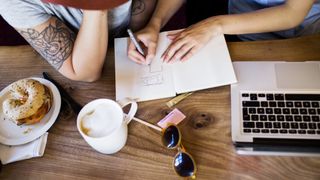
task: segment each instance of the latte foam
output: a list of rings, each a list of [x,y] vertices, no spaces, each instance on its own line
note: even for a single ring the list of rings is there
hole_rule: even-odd
[[[116,109],[113,107],[109,107],[105,105],[101,104],[102,105],[97,105],[93,110],[88,112],[82,117],[81,122],[81,129],[83,133],[91,137],[102,137],[106,136],[114,131],[122,122],[122,112],[120,112]]]

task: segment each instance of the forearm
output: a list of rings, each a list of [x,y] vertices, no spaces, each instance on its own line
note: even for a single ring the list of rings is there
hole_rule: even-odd
[[[91,81],[96,80],[100,75],[104,62],[106,54],[108,42],[108,28],[107,11],[89,11],[83,10],[83,20],[80,28],[73,48],[72,59],[72,65],[74,73],[75,79]]]
[[[161,28],[163,27],[182,5],[185,1],[186,0],[158,0],[156,9],[151,18],[147,26],[152,27],[160,31]]]
[[[238,34],[257,33],[277,31],[289,29],[294,27],[298,25],[302,22],[309,11],[314,1],[313,0],[303,1],[298,2],[298,0],[289,0],[283,5],[277,6],[275,7],[267,8],[253,12],[241,14],[229,15],[218,16],[208,19],[213,26],[210,27],[219,26],[222,34]]]

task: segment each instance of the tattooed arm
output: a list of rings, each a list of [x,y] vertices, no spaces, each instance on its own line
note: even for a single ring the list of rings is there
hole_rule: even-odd
[[[76,35],[58,19],[54,17],[51,18],[46,22],[33,28],[23,29],[17,29],[18,31],[30,44],[38,52],[54,67],[59,70],[59,72],[68,78],[73,80],[86,81],[91,82],[97,80],[100,76],[106,55],[108,40],[107,11],[89,11],[83,10],[83,20],[81,26],[77,35]]]
[[[139,30],[144,27],[145,27],[149,20],[151,16],[154,11],[158,0],[133,0],[132,3],[132,7],[130,24],[130,28],[134,31]]]

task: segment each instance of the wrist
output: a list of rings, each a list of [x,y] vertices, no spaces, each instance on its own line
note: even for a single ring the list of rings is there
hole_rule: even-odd
[[[162,27],[162,23],[161,19],[157,18],[152,18],[149,22],[146,27],[158,32],[160,32],[160,31]]]
[[[104,16],[102,17],[107,16],[108,12],[107,10],[83,10],[83,16]]]
[[[224,34],[223,23],[222,18],[220,16],[216,16],[216,17],[209,18],[208,20],[210,25],[209,28],[210,32],[212,32],[212,35],[215,36],[222,34]]]

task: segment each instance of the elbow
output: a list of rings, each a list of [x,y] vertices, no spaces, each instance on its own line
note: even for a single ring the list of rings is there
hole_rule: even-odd
[[[291,29],[296,27],[302,23],[304,19],[305,18],[298,18],[300,19],[296,18],[298,19],[293,19],[288,21],[287,28],[287,29]]]
[[[89,83],[97,81],[100,77],[100,76],[96,77],[92,77],[84,78],[77,81],[80,81],[85,82],[89,82]]]
[[[100,77],[102,72],[103,66],[103,64],[99,65],[90,66],[90,64],[80,65],[74,67],[71,62],[72,61],[68,61],[58,70],[62,75],[71,80],[75,81],[88,82],[92,82],[97,81]]]
[[[71,80],[85,82],[93,82],[97,81],[100,77],[100,75],[92,75],[90,76],[89,74],[88,76],[82,77],[76,77]]]
[[[295,11],[293,7],[292,10],[288,12],[286,16],[284,16],[286,20],[284,20],[288,23],[286,23],[287,29],[295,28],[296,27],[302,23],[305,19],[306,15],[307,17],[307,11],[306,13],[302,13],[296,10]]]
[[[97,81],[100,77],[101,76],[100,73],[98,73],[96,74],[79,75],[75,74],[69,75],[63,75],[67,78],[74,81],[89,82],[93,82]]]

